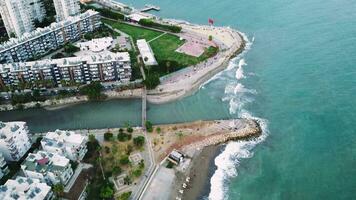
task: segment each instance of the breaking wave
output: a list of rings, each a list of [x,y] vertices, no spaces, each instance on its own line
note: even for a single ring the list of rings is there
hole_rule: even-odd
[[[244,68],[247,64],[243,57],[246,52],[251,48],[252,42],[249,42],[246,36],[242,34],[244,38],[247,42],[245,50],[241,55],[232,60],[228,68],[226,69],[224,74],[218,77],[226,79],[227,84],[225,87],[223,101],[229,103],[229,112],[241,118],[251,118],[258,121],[262,129],[262,135],[254,140],[230,142],[226,146],[222,153],[215,158],[215,164],[217,168],[210,180],[211,186],[208,198],[210,200],[224,200],[228,199],[228,184],[230,180],[238,175],[237,169],[240,163],[241,159],[249,158],[253,156],[253,148],[259,143],[265,140],[268,134],[267,124],[267,120],[255,117],[248,111],[244,109],[245,105],[248,103],[253,102],[254,98],[257,94],[256,90],[247,88],[241,83],[242,79],[248,78],[249,74],[246,76],[244,73]],[[255,41],[253,37],[251,41]],[[232,73],[236,76],[231,76]]]

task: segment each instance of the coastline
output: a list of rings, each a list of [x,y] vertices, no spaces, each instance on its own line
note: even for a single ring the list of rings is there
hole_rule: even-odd
[[[188,24],[172,20],[169,22],[182,26],[185,31],[198,37],[208,37],[211,33],[215,36],[213,40],[218,46],[220,50],[219,50],[218,54],[194,66],[187,67],[182,70],[174,72],[166,77],[161,78],[161,83],[156,89],[147,91],[147,101],[154,104],[162,104],[178,100],[190,95],[197,91],[199,87],[215,75],[226,68],[233,57],[243,52],[246,46],[246,42],[243,36],[237,31],[233,29],[224,27],[212,27],[201,25]],[[23,104],[23,109],[41,107],[50,110],[55,110],[90,101],[86,96],[76,96],[59,99],[50,99],[43,102],[31,102]],[[118,91],[113,91],[103,92],[109,97],[105,100],[116,99],[142,98],[142,88]],[[10,104],[0,105],[0,111],[8,111],[17,109],[17,107]]]
[[[181,24],[174,21],[172,22],[182,26],[185,31],[188,31],[201,37],[208,37],[209,35],[213,35],[217,38],[212,40],[218,45],[220,50],[216,56],[212,57],[205,61],[194,66],[190,66],[179,71],[173,73],[161,80],[161,84],[156,89],[148,91],[147,99],[150,103],[157,104],[161,104],[171,102],[183,98],[192,94],[198,90],[201,85],[218,73],[224,70],[229,65],[230,59],[243,52],[246,46],[246,42],[241,33],[233,29],[224,27],[210,27],[201,25]]]
[[[214,163],[216,156],[218,156],[220,152],[221,146],[218,146],[210,146],[203,148],[199,154],[194,158],[191,165],[192,165],[189,171],[189,177],[191,177],[190,185],[184,192],[182,199],[187,200],[192,200],[201,199],[207,196],[207,193],[210,188],[210,179],[214,172],[216,167]]]
[[[153,147],[153,152],[155,155],[156,163],[160,163],[155,174],[152,177],[151,184],[147,186],[146,194],[150,197],[154,194],[155,199],[169,199],[165,194],[169,193],[170,199],[197,199],[207,196],[210,189],[210,179],[213,175],[215,164],[215,158],[220,154],[219,150],[222,144],[225,144],[231,141],[251,140],[259,137],[262,133],[261,127],[257,121],[252,119],[233,119],[231,120],[223,120],[199,121],[187,123],[163,125],[159,126],[163,134],[157,133],[149,134],[149,138]],[[173,150],[177,150],[185,155],[184,161],[172,169],[166,169],[166,156]],[[172,185],[168,188],[157,187],[157,183],[162,179],[162,174],[167,173],[167,170],[174,174],[174,178],[169,178],[165,181],[164,185]],[[176,134],[181,132],[181,136]],[[145,199],[152,199],[150,198],[142,198]],[[188,176],[190,180],[187,181]],[[163,137],[164,139],[158,140]]]

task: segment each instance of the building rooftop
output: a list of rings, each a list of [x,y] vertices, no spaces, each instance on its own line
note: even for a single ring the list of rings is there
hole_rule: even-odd
[[[154,56],[154,54],[151,48],[145,39],[139,39],[141,40],[137,40],[137,46],[139,50],[142,57],[143,61],[145,65],[156,65],[158,64]],[[145,58],[147,58],[146,62],[145,59]]]
[[[58,172],[60,173],[69,163],[69,159],[66,158],[62,156],[56,154],[50,153],[43,151],[39,151],[36,153],[30,153],[26,159],[22,164],[22,167],[29,171],[35,171],[39,173],[44,173],[49,171],[54,172]]]
[[[0,121],[0,140],[10,138],[14,136],[18,133],[28,133],[28,128],[27,130],[26,122],[17,121],[11,122],[4,122]]]
[[[65,143],[72,143],[80,145],[86,142],[86,137],[81,135],[82,134],[76,134],[76,133],[72,131],[67,131],[57,130],[54,132],[48,132],[44,138],[42,139],[43,143],[49,146],[59,147],[63,147]]]
[[[46,198],[47,196],[51,191],[51,187],[50,187],[45,183],[40,182],[40,181],[41,180],[24,177],[17,176],[15,180],[9,179],[5,184],[5,185],[0,186],[0,199],[13,200],[31,200],[42,200]]]
[[[84,42],[77,43],[76,46],[80,48],[82,50],[89,50],[93,52],[100,52],[107,49],[111,46],[113,42],[113,38],[111,37],[105,37],[101,38],[93,39],[92,40]]]
[[[0,45],[0,52],[5,50],[9,48],[12,48],[23,43],[36,38],[41,37],[41,36],[49,33],[50,32],[61,29],[66,26],[76,23],[82,20],[93,16],[94,15],[99,14],[99,13],[93,10],[87,10],[86,12],[81,14],[77,16],[72,16],[65,20],[60,22],[52,23],[50,26],[42,28],[38,28],[35,30],[29,33],[24,33],[21,37],[17,38],[12,38],[8,41]]]

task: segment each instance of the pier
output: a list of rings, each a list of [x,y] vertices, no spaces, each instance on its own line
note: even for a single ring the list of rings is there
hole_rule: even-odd
[[[139,10],[141,12],[147,12],[151,10],[160,11],[160,7],[159,6],[149,5],[151,4],[146,4],[145,7]]]

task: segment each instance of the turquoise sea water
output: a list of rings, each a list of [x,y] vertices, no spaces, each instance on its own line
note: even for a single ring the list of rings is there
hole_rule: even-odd
[[[356,199],[356,115],[356,2],[351,0],[301,0],[297,1],[283,0],[258,1],[254,0],[214,0],[196,1],[182,0],[178,1],[168,0],[124,0],[130,4],[140,8],[146,3],[158,5],[163,9],[158,14],[164,17],[183,19],[196,23],[206,23],[209,17],[215,19],[216,25],[229,26],[236,28],[245,33],[252,44],[250,49],[241,57],[234,60],[227,70],[202,87],[197,93],[180,101],[163,105],[149,105],[148,117],[156,123],[165,123],[198,119],[229,118],[251,115],[266,120],[268,125],[262,141],[246,143],[230,143],[216,161],[218,168],[212,179],[213,186],[209,196],[213,199],[250,199],[254,200],[267,199]],[[0,113],[0,120],[28,119],[34,130],[46,130],[56,128],[77,128],[115,126],[124,122],[128,118],[134,123],[139,124],[140,111],[139,102],[112,101],[101,104],[91,103],[53,112],[32,111]]]

